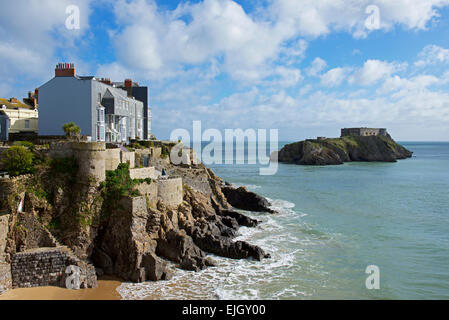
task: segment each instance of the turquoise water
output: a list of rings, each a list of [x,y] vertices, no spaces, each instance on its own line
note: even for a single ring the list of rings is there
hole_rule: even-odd
[[[350,163],[340,166],[315,167],[280,164],[277,174],[273,176],[258,176],[258,165],[211,165],[216,174],[235,185],[247,185],[249,189],[267,197],[280,212],[276,215],[248,213],[264,222],[256,229],[242,228],[240,239],[259,245],[272,254],[272,258],[259,262],[248,260],[238,261],[215,257],[219,266],[199,273],[179,271],[170,284],[149,284],[139,287],[128,288],[128,298],[131,292],[141,292],[140,298],[157,291],[167,298],[272,299],[449,299],[449,143],[402,143],[405,147],[414,152],[414,158],[392,163]],[[365,270],[368,265],[377,265],[380,270],[380,290],[368,290],[365,285],[366,275]],[[180,282],[185,286],[185,290],[179,290]]]

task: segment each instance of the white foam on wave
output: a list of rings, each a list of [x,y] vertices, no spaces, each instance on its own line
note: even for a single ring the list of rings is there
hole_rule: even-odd
[[[267,252],[271,254],[271,258],[260,261],[249,259],[235,260],[211,255],[217,265],[198,272],[193,272],[175,269],[173,278],[167,281],[149,282],[137,284],[125,283],[121,284],[117,290],[123,299],[238,299],[242,300],[265,299],[276,299],[308,296],[309,293],[305,292],[289,280],[290,274],[298,272],[297,256],[303,252],[302,246],[298,245],[301,241],[295,234],[286,230],[287,220],[302,217],[292,209],[296,206],[288,201],[278,199],[274,200],[268,199],[280,214],[272,215],[244,212],[249,216],[262,220],[261,224],[254,228],[240,227],[239,235],[235,240],[247,241],[252,244],[259,246]],[[275,288],[267,291],[267,286]],[[280,282],[283,285],[278,288]]]

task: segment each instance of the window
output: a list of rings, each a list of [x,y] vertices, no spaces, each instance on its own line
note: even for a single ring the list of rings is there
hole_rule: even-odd
[[[97,125],[97,141],[104,141],[105,139],[105,130],[104,125]]]
[[[25,128],[28,129],[30,128],[30,120],[25,120]]]
[[[104,122],[105,117],[105,113],[104,108],[98,108],[97,111],[97,121],[100,122]]]
[[[101,103],[101,93],[98,93],[98,103]]]

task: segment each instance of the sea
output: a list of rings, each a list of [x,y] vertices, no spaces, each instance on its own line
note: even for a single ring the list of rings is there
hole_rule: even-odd
[[[276,174],[269,176],[259,175],[260,164],[213,164],[208,166],[219,176],[235,186],[244,186],[268,199],[278,214],[242,212],[263,222],[256,228],[242,227],[238,238],[259,246],[272,255],[263,261],[247,260],[236,260],[212,256],[218,265],[199,272],[182,271],[173,267],[175,274],[172,280],[137,284],[124,283],[117,289],[123,299],[225,299],[242,300],[265,299],[449,299],[449,142],[401,142],[405,147],[414,152],[413,158],[391,163],[371,163],[357,162],[336,166],[302,166],[280,163]],[[279,148],[288,143],[281,142]]]

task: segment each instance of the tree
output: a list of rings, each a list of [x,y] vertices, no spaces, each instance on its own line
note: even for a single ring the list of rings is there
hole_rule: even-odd
[[[80,127],[78,126],[73,122],[70,122],[63,125],[63,129],[66,135],[69,139],[75,139],[79,140],[81,131]]]
[[[3,165],[8,173],[12,176],[16,176],[33,172],[34,167],[33,163],[34,155],[32,152],[25,147],[21,146],[12,146],[5,152],[3,161]]]

